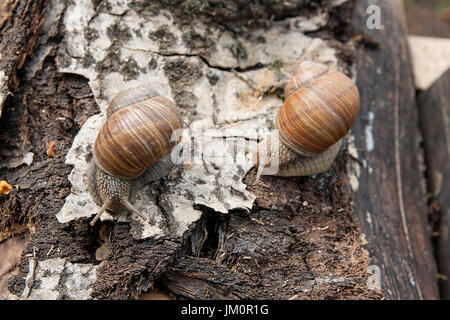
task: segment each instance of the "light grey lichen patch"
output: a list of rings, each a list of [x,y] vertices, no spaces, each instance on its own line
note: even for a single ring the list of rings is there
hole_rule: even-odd
[[[128,11],[128,5],[129,1],[127,0],[108,0],[104,1],[99,2],[99,8],[98,6],[97,11],[102,12],[106,12],[112,15],[115,15],[120,16],[124,14]]]
[[[105,119],[105,112],[108,102],[121,90],[150,82],[160,94],[176,102],[181,110],[186,127],[182,141],[174,155],[183,148],[183,154],[191,156],[168,171],[165,177],[144,185],[134,192],[132,201],[139,210],[150,218],[146,224],[130,213],[114,216],[117,220],[130,222],[132,236],[138,239],[151,237],[180,236],[202,215],[197,206],[203,206],[224,213],[237,209],[247,210],[252,207],[255,197],[247,191],[242,179],[253,165],[248,161],[236,161],[232,146],[223,142],[222,137],[235,137],[237,141],[247,137],[254,138],[255,132],[273,127],[276,110],[282,103],[280,96],[273,93],[261,95],[264,90],[272,86],[281,88],[300,60],[313,60],[336,66],[335,51],[322,40],[305,36],[302,32],[317,29],[326,24],[328,17],[324,14],[306,19],[288,20],[292,28],[286,29],[286,22],[274,22],[272,26],[265,29],[257,29],[247,38],[195,21],[188,29],[180,30],[169,11],[161,10],[151,17],[137,13],[129,1],[110,0],[97,7],[89,0],[80,0],[69,4],[64,16],[65,38],[58,51],[57,65],[60,72],[75,73],[87,78],[101,112],[87,120],[75,138],[65,161],[74,167],[69,178],[73,190],[56,218],[62,223],[83,217],[92,217],[100,209],[92,200],[86,185],[89,164],[95,138]],[[101,219],[112,219],[107,214]]]
[[[75,300],[83,300],[92,299],[90,295],[94,284],[97,278],[96,271],[98,267],[91,264],[77,264],[71,263],[62,258],[58,258],[38,261],[31,257],[29,259],[29,271],[27,275],[25,289],[20,297],[10,296],[9,299],[34,300],[64,300],[68,299]]]
[[[321,28],[325,26],[328,20],[328,12],[323,12],[314,17],[308,18],[302,16],[287,18],[283,22],[290,28],[288,29],[297,30],[300,32],[311,32],[316,31]]]
[[[369,122],[364,129],[365,135],[366,146],[366,150],[369,152],[373,151],[374,147],[375,147],[375,143],[373,135],[374,114],[371,110],[369,113],[368,111],[369,121]]]
[[[1,71],[0,69],[0,118],[1,118],[3,106],[8,95],[9,95],[8,82],[9,78],[2,69]]]
[[[294,61],[300,58],[312,60],[322,60],[322,62],[330,62],[335,61],[333,49],[329,48],[323,40],[306,36],[297,29],[287,31],[283,26],[276,24],[272,28],[266,29],[257,29],[252,32],[249,38],[236,38],[233,34],[225,32],[221,34],[217,40],[217,50],[212,53],[208,60],[211,65],[230,68],[238,68],[245,69],[257,65],[268,65],[276,61]]]
[[[356,160],[360,159],[359,157],[357,147],[356,149],[355,139],[354,135],[350,134],[349,134],[347,139],[348,143],[348,151],[350,155],[354,160],[349,162],[348,169],[348,173],[350,185],[354,193],[358,190],[359,186],[359,178],[361,174],[361,164]]]
[[[0,169],[5,168],[16,168],[22,165],[23,164],[27,164],[25,165],[29,166],[33,163],[34,153],[30,152],[23,151],[23,153],[17,156],[15,156],[11,159],[0,161]]]

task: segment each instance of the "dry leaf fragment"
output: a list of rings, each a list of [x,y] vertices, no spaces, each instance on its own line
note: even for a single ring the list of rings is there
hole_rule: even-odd
[[[55,157],[55,149],[54,151],[55,146],[55,142],[53,141],[51,141],[46,153],[47,153],[47,156],[52,158]]]
[[[1,181],[0,182],[0,193],[6,195],[8,195],[12,189],[12,186],[7,183],[7,181],[3,180]]]

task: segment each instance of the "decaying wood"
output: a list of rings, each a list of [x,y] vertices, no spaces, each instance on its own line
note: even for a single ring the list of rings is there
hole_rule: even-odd
[[[217,243],[205,243],[200,253],[188,252],[189,256],[177,260],[161,277],[163,284],[174,294],[191,299],[377,299],[382,296],[374,290],[368,290],[366,274],[369,259],[359,240],[359,234],[348,208],[338,208],[346,196],[339,191],[333,195],[339,199],[334,203],[335,207],[324,198],[314,199],[305,189],[318,187],[314,182],[286,181],[281,182],[287,191],[277,193],[285,199],[281,201],[263,195],[269,188],[274,190],[281,187],[277,179],[265,178],[263,184],[254,185],[251,189],[261,196],[258,201],[258,208],[249,215],[234,215],[211,224],[215,219],[211,212],[202,218],[208,222],[209,239],[217,238]],[[304,198],[315,202],[306,204],[296,203],[302,193]],[[294,189],[305,188],[300,192]],[[287,199],[290,194],[293,200]]]
[[[130,234],[129,226],[125,225],[120,225],[111,232],[110,236],[109,254],[103,263],[99,267],[97,274],[98,279],[93,288],[93,295],[99,299],[123,299],[126,297],[137,297],[140,292],[147,290],[175,258],[180,248],[180,244],[169,240],[161,241],[150,241],[138,242],[133,239]]]
[[[19,86],[19,80],[17,73],[23,66],[27,57],[32,56],[35,43],[37,39],[39,27],[42,22],[42,6],[43,0],[34,1],[30,0],[23,1],[17,0],[5,0],[0,2],[0,118],[2,115],[2,111],[6,98]]]
[[[163,275],[161,279],[166,287],[172,292],[177,295],[192,299],[208,299],[223,300],[227,299],[232,300],[255,298],[252,294],[252,289],[254,286],[250,277],[246,277],[234,272],[223,266],[217,265],[214,261],[207,259],[185,257],[177,262],[177,265]]]
[[[8,297],[9,293],[7,289],[8,279],[13,274],[17,273],[18,271],[17,265],[20,260],[21,255],[29,238],[29,234],[28,236],[19,236],[13,237],[7,240],[0,243],[0,300],[4,300]]]
[[[444,299],[450,299],[450,191],[450,94],[449,90],[450,86],[450,68],[426,91],[420,94],[419,99],[420,121],[424,139],[424,144],[427,167],[427,175],[428,185],[432,194],[432,200],[437,202],[440,208],[440,226],[438,242],[438,258],[439,272],[445,276],[440,282],[441,286],[441,294]]]
[[[30,167],[0,168],[0,172],[11,184],[21,186],[0,200],[5,218],[33,218],[33,236],[22,256],[18,274],[9,280],[10,297],[69,299],[128,299],[155,287],[176,297],[196,299],[365,299],[435,297],[434,270],[423,212],[420,189],[415,182],[420,173],[417,157],[406,157],[398,147],[400,139],[407,141],[408,151],[418,153],[410,67],[402,57],[407,53],[398,8],[392,12],[390,1],[382,2],[384,23],[389,35],[374,33],[373,38],[381,44],[378,49],[362,49],[357,68],[362,99],[361,115],[348,142],[329,171],[316,176],[295,178],[263,177],[255,183],[255,170],[244,166],[218,166],[215,162],[174,167],[165,178],[144,186],[137,196],[138,206],[155,214],[154,225],[144,226],[129,219],[103,221],[94,227],[88,225],[96,207],[83,190],[84,166],[91,156],[92,140],[102,122],[108,100],[122,87],[149,80],[154,82],[158,90],[180,106],[187,126],[231,130],[225,135],[252,140],[244,129],[261,127],[267,130],[274,128],[275,112],[283,100],[279,93],[299,59],[311,59],[337,66],[352,76],[354,57],[351,45],[338,37],[350,19],[354,3],[358,4],[358,26],[365,26],[365,7],[358,1],[324,1],[321,9],[315,1],[257,3],[244,6],[226,0],[222,7],[190,0],[179,6],[158,2],[108,1],[108,5],[85,0],[67,3],[51,0],[46,3],[48,24],[43,26],[35,58],[27,63],[26,79],[5,109],[9,119],[0,135],[5,147],[15,150],[20,143],[4,134],[27,138],[36,157]],[[381,267],[382,292],[368,285],[370,264]],[[55,141],[55,157],[46,156],[50,141]],[[214,145],[225,134],[220,130],[207,144]],[[404,109],[412,112],[400,121],[398,116]],[[375,149],[365,148],[374,136]],[[199,15],[194,26],[191,14]],[[265,90],[274,84],[277,89]],[[50,286],[55,281],[62,285]]]
[[[65,5],[58,1],[50,1],[35,57],[27,65],[26,80],[5,110],[9,119],[6,128],[12,136],[27,136],[36,158],[31,165],[0,171],[10,183],[20,187],[1,200],[8,220],[24,215],[35,220],[33,236],[22,257],[18,275],[9,280],[12,297],[21,297],[25,291],[28,298],[51,297],[58,299],[74,297],[61,286],[52,288],[48,283],[77,278],[76,270],[82,271],[78,298],[125,299],[158,285],[178,296],[195,297],[193,293],[182,294],[184,285],[173,279],[196,279],[204,286],[215,285],[215,297],[223,296],[265,298],[336,298],[380,298],[380,294],[367,286],[369,257],[362,244],[349,204],[345,170],[346,154],[341,154],[330,172],[316,177],[287,179],[266,177],[254,184],[254,171],[245,177],[249,167],[221,166],[213,163],[197,166],[188,165],[174,167],[166,178],[144,187],[139,198],[144,209],[156,210],[157,226],[144,234],[132,232],[141,230],[139,224],[105,221],[93,228],[89,226],[90,198],[77,198],[63,220],[58,214],[69,194],[82,195],[83,167],[78,165],[90,157],[89,142],[97,134],[92,124],[101,125],[101,115],[89,116],[98,111],[94,98],[102,111],[119,86],[150,79],[165,94],[179,105],[188,126],[239,130],[225,133],[234,137],[244,137],[248,128],[274,128],[275,111],[282,102],[278,89],[255,92],[253,87],[282,86],[299,59],[314,59],[346,69],[349,74],[351,60],[339,61],[339,53],[350,50],[338,41],[329,42],[306,33],[324,28],[321,33],[333,37],[332,31],[343,26],[351,11],[352,2],[329,2],[327,14],[307,1],[302,4],[310,16],[280,17],[279,21],[260,21],[250,34],[237,9],[233,18],[227,15],[212,18],[200,12],[195,27],[181,7],[165,7],[160,3],[129,6],[123,1],[95,7],[91,1],[79,1]],[[64,164],[66,153],[81,175],[71,174],[72,187],[66,178],[72,167]],[[202,218],[186,224],[182,218],[188,213],[197,213]],[[49,158],[46,152],[50,141],[55,141],[55,158]],[[1,133],[7,147],[13,150],[18,144]],[[272,10],[270,6],[255,4],[251,9]],[[33,286],[26,286],[26,278],[34,279]],[[222,282],[214,285],[216,273]],[[34,265],[30,271],[30,256]]]
[[[381,277],[381,285],[386,299],[434,299],[439,298],[437,287],[436,270],[426,212],[426,194],[421,150],[419,145],[420,139],[413,78],[407,44],[405,18],[401,1],[378,1],[377,5],[381,8],[381,30],[370,30],[366,28],[366,2],[360,1],[357,5],[357,9],[353,25],[363,34],[367,34],[380,44],[378,49],[360,48],[357,57],[357,82],[361,96],[361,110],[360,119],[352,129],[356,148],[350,152],[362,162],[351,162],[353,194],[355,214],[366,237],[372,265],[378,266]]]

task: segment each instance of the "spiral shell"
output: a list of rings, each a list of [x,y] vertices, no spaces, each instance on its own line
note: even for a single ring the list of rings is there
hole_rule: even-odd
[[[110,110],[118,110],[110,115],[97,136],[94,147],[94,159],[100,168],[111,175],[127,179],[132,179],[142,174],[148,166],[152,165],[171,152],[177,141],[176,130],[181,129],[183,125],[180,111],[173,102],[144,86],[133,89],[114,98],[110,105]],[[130,105],[123,107],[124,101]],[[132,103],[135,99],[143,101]],[[133,91],[137,89],[139,92]]]
[[[301,154],[311,156],[323,152],[333,145],[345,135],[357,118],[359,111],[360,98],[357,87],[352,80],[342,73],[328,68],[322,64],[308,61],[301,63],[294,76],[287,85],[285,89],[285,95],[286,99],[277,116],[277,126],[280,131],[280,138],[288,147]]]
[[[113,98],[109,104],[107,111],[107,119],[113,114],[119,110],[126,107],[141,101],[143,101],[159,96],[159,93],[151,86],[147,84],[144,84],[137,87],[131,89],[125,90],[119,93]]]

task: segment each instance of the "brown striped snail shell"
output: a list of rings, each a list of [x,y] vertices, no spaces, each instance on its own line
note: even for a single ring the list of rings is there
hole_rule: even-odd
[[[140,101],[143,101],[159,96],[159,93],[151,86],[147,84],[144,84],[128,90],[124,90],[118,93],[110,102],[107,109],[107,118],[109,118],[112,114],[121,109]]]
[[[279,131],[279,171],[273,175],[284,176],[299,176],[310,175],[327,171],[334,160],[342,144],[342,139],[358,117],[360,100],[358,89],[353,81],[341,72],[331,69],[325,65],[315,62],[305,61],[300,64],[294,75],[285,87],[285,101],[277,115],[276,124]],[[266,160],[271,156],[269,152],[273,138],[269,136],[259,146],[259,156],[257,165],[259,169],[258,177],[266,165],[260,159],[265,156]]]
[[[119,93],[110,103],[107,112],[107,120],[101,128],[95,141],[93,155],[94,155],[88,182],[89,189],[94,201],[102,207],[90,224],[93,225],[103,212],[107,209],[115,213],[126,207],[146,221],[146,219],[129,201],[131,190],[131,182],[143,174],[149,166],[154,165],[164,157],[169,154],[177,142],[176,135],[179,129],[183,128],[183,123],[180,112],[174,103],[161,95],[149,85],[143,85],[138,87],[129,89]]]

